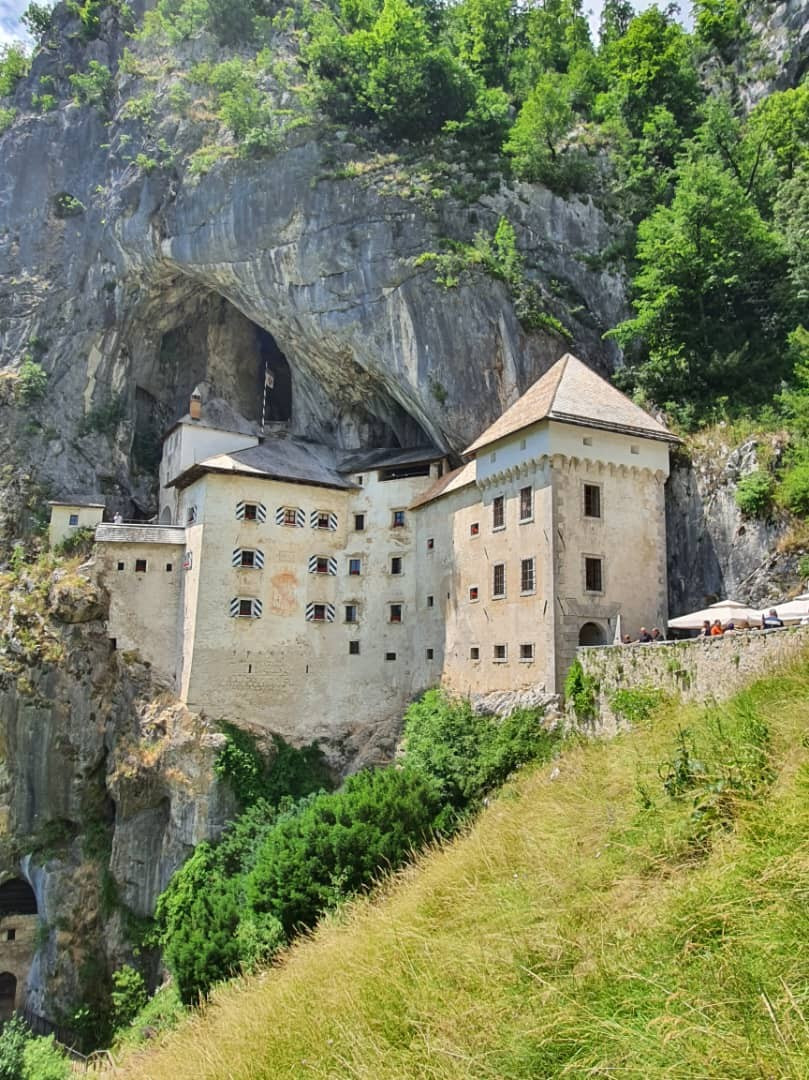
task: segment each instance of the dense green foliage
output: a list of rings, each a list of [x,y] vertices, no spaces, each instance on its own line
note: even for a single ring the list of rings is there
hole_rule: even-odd
[[[23,47],[17,43],[9,45],[0,45],[0,98],[11,95],[20,79],[27,74],[30,63]]]
[[[406,720],[406,754],[401,767],[363,771],[348,778],[338,791],[313,794],[324,778],[322,760],[312,747],[296,752],[279,741],[273,765],[267,770],[250,739],[231,728],[218,767],[240,793],[246,809],[217,844],[202,843],[172,879],[157,905],[157,936],[183,1002],[194,1002],[218,981],[268,960],[301,929],[312,927],[323,914],[401,865],[432,839],[450,834],[468,810],[521,763],[549,756],[557,739],[543,730],[536,712],[521,711],[506,719],[475,716],[465,702],[452,701],[439,692],[430,692],[410,708]]]
[[[577,658],[569,668],[565,679],[564,692],[565,701],[570,703],[578,720],[585,721],[593,719],[596,707],[597,683],[593,676],[585,673],[580,662]]]
[[[761,470],[756,470],[738,480],[735,496],[736,503],[745,515],[752,517],[764,517],[771,507],[775,484],[774,479],[770,474]]]
[[[72,1074],[70,1061],[61,1048],[56,1045],[53,1036],[43,1037],[34,1036],[23,1020],[16,1015],[4,1023],[0,1038],[0,1080],[67,1080]]]

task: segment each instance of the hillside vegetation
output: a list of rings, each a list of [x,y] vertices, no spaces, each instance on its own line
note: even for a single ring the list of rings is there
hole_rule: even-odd
[[[809,657],[801,663],[753,686],[724,705],[643,707],[636,729],[611,741],[573,740],[556,761],[521,774],[501,791],[464,836],[422,858],[372,897],[353,902],[289,951],[283,962],[253,977],[218,988],[206,1010],[189,1018],[156,1049],[130,1057],[118,1076],[173,1080],[213,1078],[352,1077],[379,1080],[619,1075],[641,1077],[806,1077],[809,1058],[809,974],[805,953],[809,920]]]

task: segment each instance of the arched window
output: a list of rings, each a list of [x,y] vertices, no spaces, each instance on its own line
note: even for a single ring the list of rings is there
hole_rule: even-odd
[[[34,915],[38,914],[36,897],[30,885],[22,879],[16,878],[8,881],[0,886],[0,918],[10,915]]]
[[[8,1020],[12,1017],[15,1007],[17,983],[16,977],[7,971],[0,974],[0,1022]]]
[[[580,627],[579,636],[579,645],[584,646],[600,646],[606,644],[606,636],[602,628],[597,624],[593,622],[587,622]]]

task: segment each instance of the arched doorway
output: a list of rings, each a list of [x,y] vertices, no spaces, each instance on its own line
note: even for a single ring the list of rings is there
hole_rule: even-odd
[[[165,525],[172,525],[172,513],[170,507],[165,506],[161,512],[160,519],[160,524]]]
[[[597,624],[593,622],[586,622],[581,627],[579,633],[579,646],[600,646],[606,644],[606,636],[602,628]]]
[[[16,996],[17,980],[14,975],[8,972],[2,972],[0,975],[0,1023],[9,1020],[14,1014]]]
[[[0,887],[0,918],[10,915],[34,915],[38,914],[36,897],[32,888],[24,879],[15,878],[5,882]]]

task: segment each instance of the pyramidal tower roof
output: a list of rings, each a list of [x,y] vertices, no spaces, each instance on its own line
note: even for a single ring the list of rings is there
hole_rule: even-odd
[[[570,353],[559,360],[466,449],[465,453],[469,454],[543,420],[549,420],[610,430],[664,441],[679,442],[676,436],[607,381]]]

